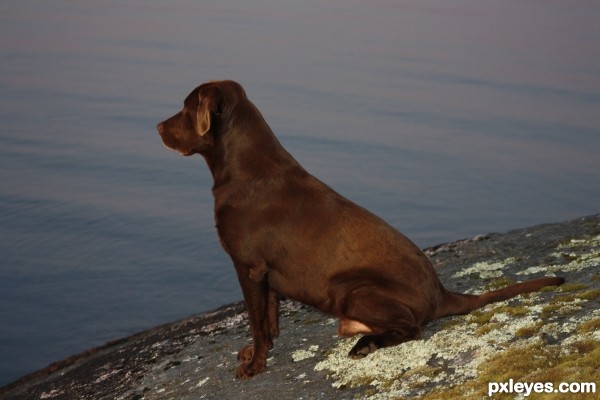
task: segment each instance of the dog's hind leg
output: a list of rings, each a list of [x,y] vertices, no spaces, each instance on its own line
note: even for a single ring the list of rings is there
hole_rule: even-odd
[[[346,336],[356,333],[369,333],[359,339],[349,353],[350,357],[357,359],[365,356],[380,348],[393,346],[411,340],[419,338],[421,334],[421,328],[412,311],[405,305],[393,297],[373,287],[369,287],[354,290],[347,301],[344,313],[344,317],[340,318],[340,328],[337,332]],[[354,333],[351,329],[355,327],[364,327],[368,329],[357,329]]]

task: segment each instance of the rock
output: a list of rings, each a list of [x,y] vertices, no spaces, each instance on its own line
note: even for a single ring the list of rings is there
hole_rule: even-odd
[[[214,311],[155,328],[60,361],[0,389],[0,399],[263,399],[444,398],[485,397],[489,382],[512,380],[516,382],[594,382],[600,369],[600,214],[559,224],[549,224],[498,234],[483,235],[426,249],[444,284],[451,290],[474,293],[500,287],[515,281],[547,275],[566,276],[567,284],[484,307],[467,315],[434,321],[426,327],[423,338],[376,352],[363,359],[353,360],[345,356],[356,339],[341,339],[335,336],[337,321],[295,302],[283,301],[281,313],[281,334],[270,354],[267,371],[247,381],[235,380],[236,352],[250,341],[243,303],[236,303]]]

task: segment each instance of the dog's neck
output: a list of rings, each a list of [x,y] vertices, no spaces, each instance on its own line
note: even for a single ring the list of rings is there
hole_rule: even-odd
[[[215,137],[214,147],[210,153],[203,155],[212,174],[214,182],[213,191],[219,188],[231,185],[238,185],[251,184],[258,181],[262,182],[279,179],[283,176],[290,176],[291,171],[296,170],[296,173],[305,174],[306,172],[280,143],[262,117],[258,114],[242,124],[235,124],[238,128],[223,131]]]

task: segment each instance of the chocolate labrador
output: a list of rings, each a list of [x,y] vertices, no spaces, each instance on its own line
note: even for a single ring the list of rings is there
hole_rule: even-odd
[[[221,244],[232,260],[244,295],[253,341],[239,352],[240,365],[236,377],[249,378],[265,370],[267,355],[279,333],[278,320],[279,295],[297,300],[339,319],[338,336],[363,335],[349,353],[352,358],[363,357],[379,348],[396,345],[420,336],[423,326],[436,318],[467,313],[488,303],[502,300],[546,286],[562,284],[565,279],[552,277],[531,280],[479,295],[454,293],[445,289],[425,254],[406,237],[377,216],[348,200],[308,173],[281,145],[258,110],[248,98],[242,86],[232,81],[212,81],[197,87],[186,97],[182,111],[156,126],[164,144],[184,155],[200,154],[204,157],[214,179],[215,221]]]

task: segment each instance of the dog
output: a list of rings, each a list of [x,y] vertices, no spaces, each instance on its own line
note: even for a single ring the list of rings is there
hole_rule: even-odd
[[[252,335],[252,343],[239,350],[238,359],[242,362],[235,373],[239,379],[247,379],[265,370],[267,355],[279,333],[278,310],[280,296],[299,301],[340,319],[337,334],[345,337],[363,334],[348,354],[353,358],[361,358],[380,348],[396,345],[420,337],[423,328],[428,322],[441,317],[468,313],[489,303],[503,300],[547,286],[563,284],[564,279],[557,277],[534,279],[478,295],[454,293],[444,288],[426,255],[405,236],[374,214],[345,198],[307,172],[281,145],[258,110],[248,98],[241,85],[233,81],[209,81],[194,89],[186,98],[182,110],[156,126],[165,146],[187,156],[198,154],[203,156],[212,174],[214,182],[215,222],[221,244],[232,260],[242,289]]]

